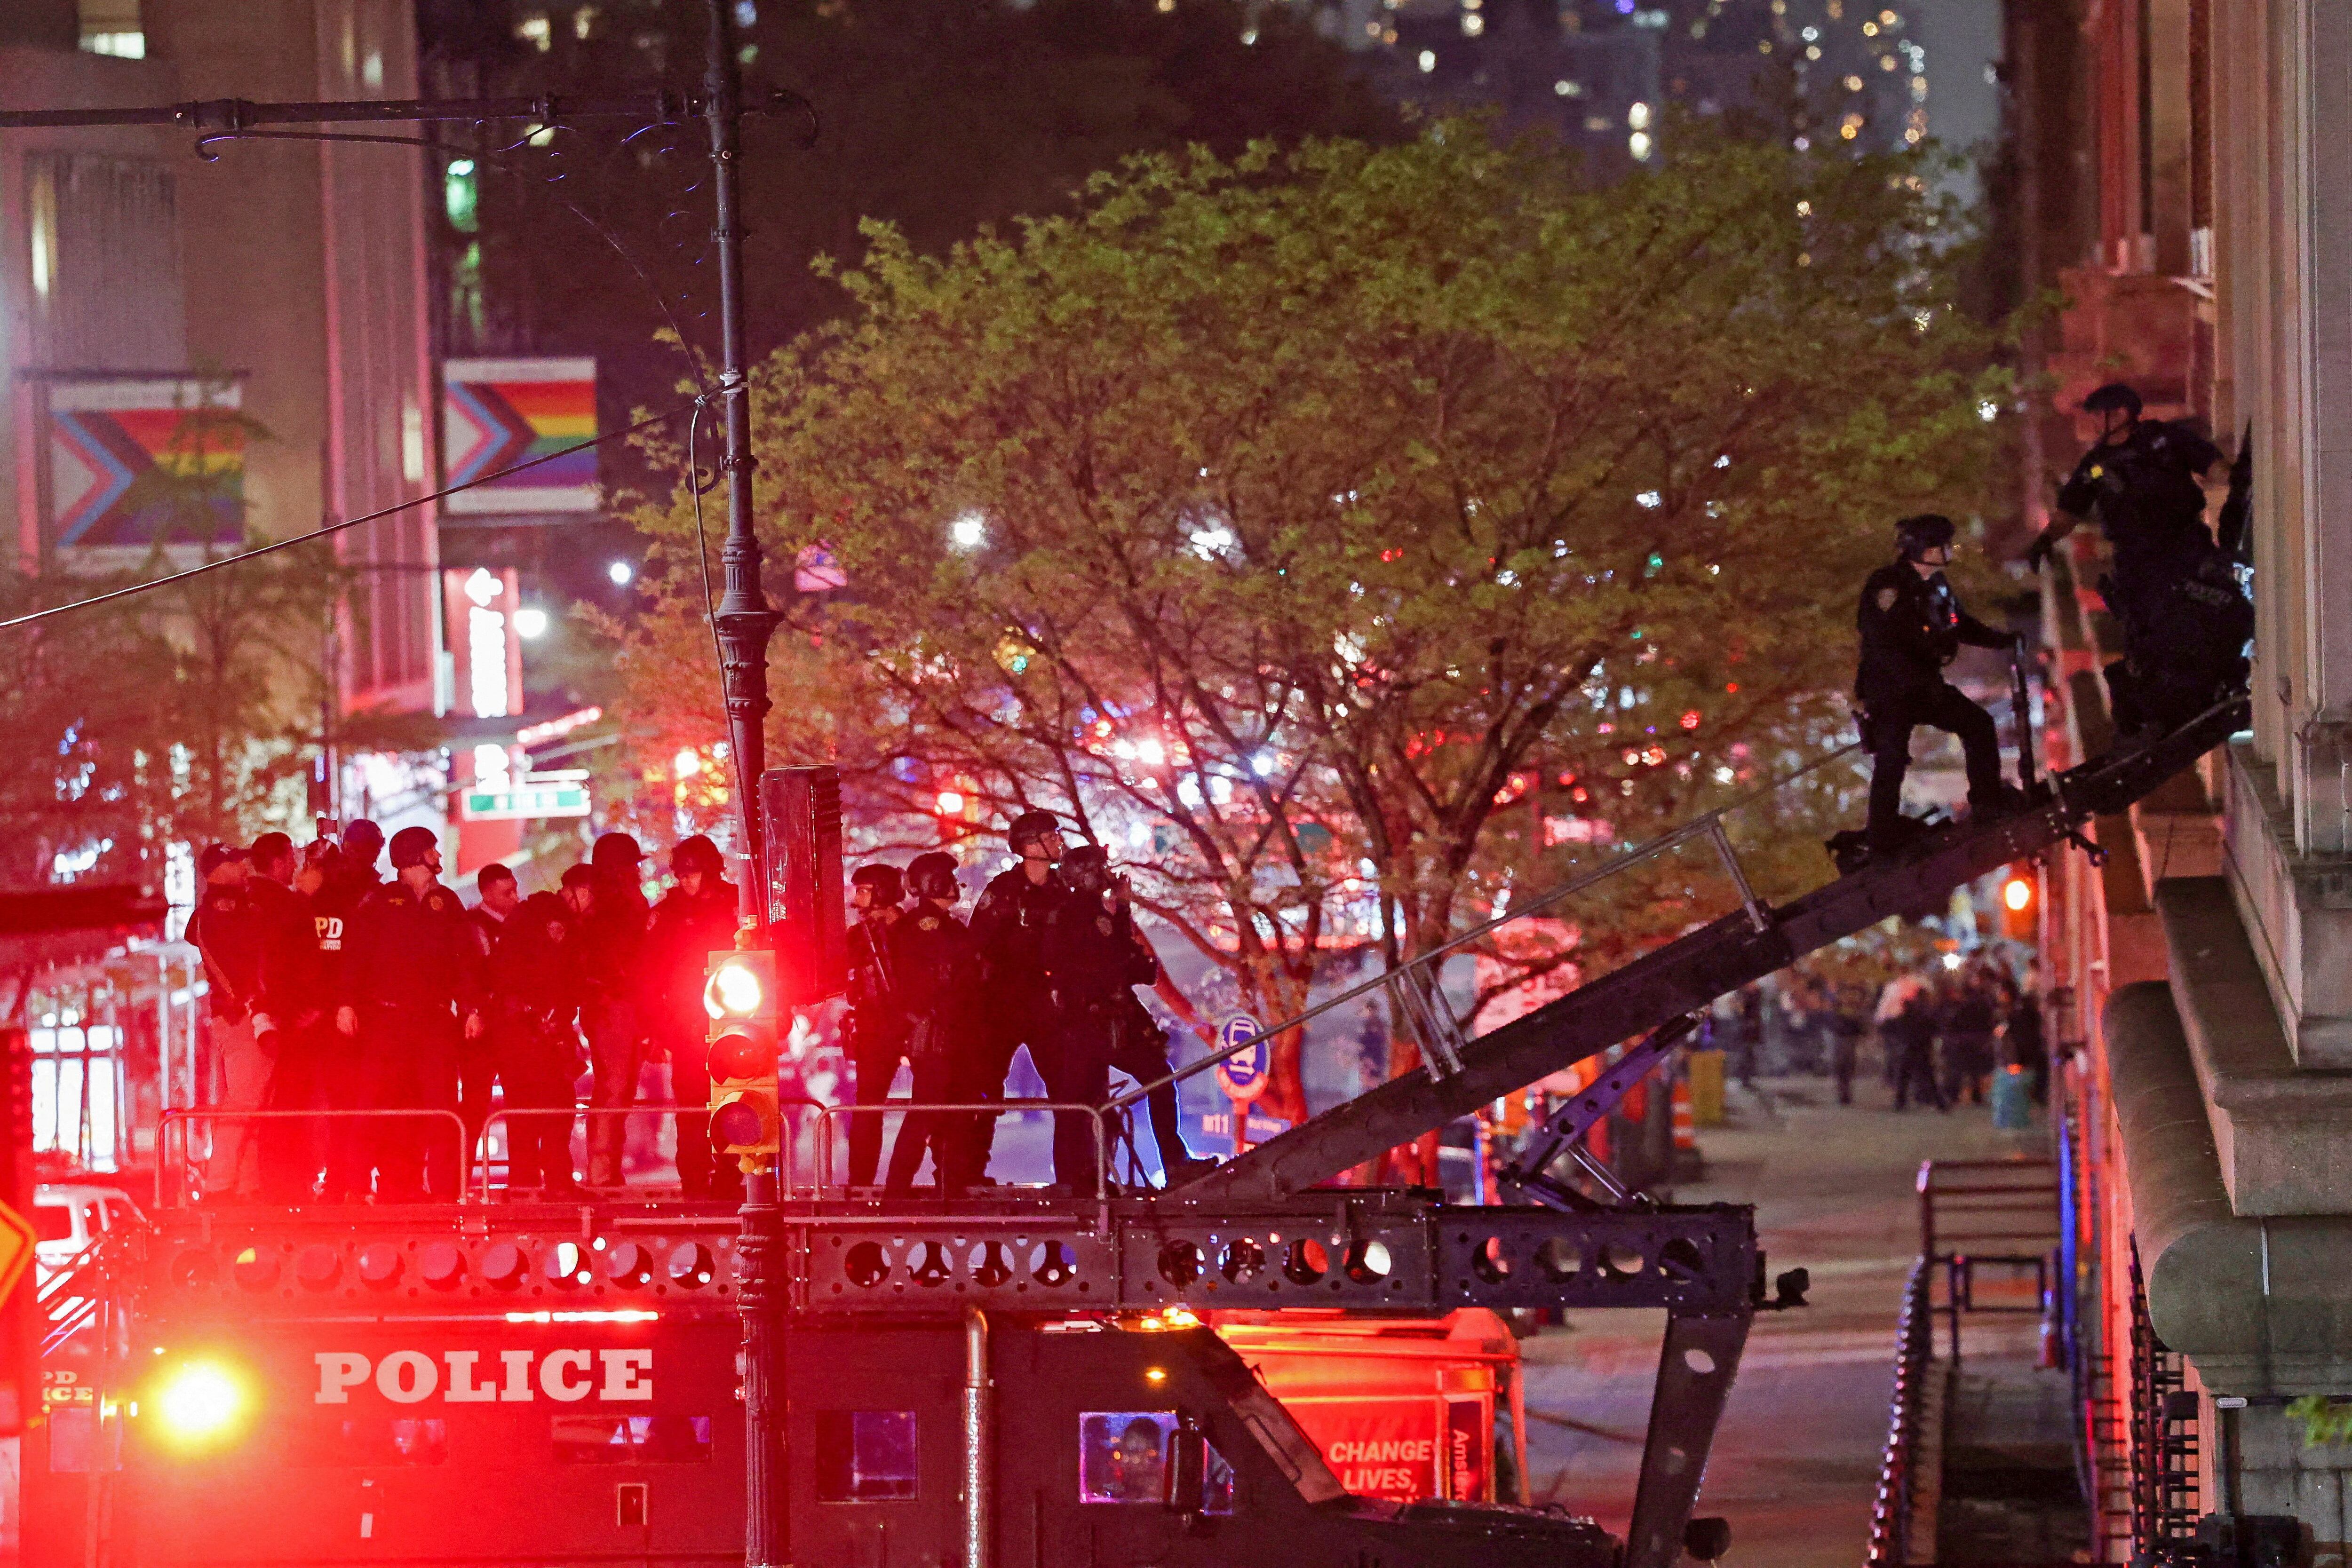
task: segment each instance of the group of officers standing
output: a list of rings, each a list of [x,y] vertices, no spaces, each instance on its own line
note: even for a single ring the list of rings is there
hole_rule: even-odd
[[[1150,985],[1177,1018],[1206,1038],[1207,1029],[1135,925],[1125,879],[1115,875],[1098,844],[1067,845],[1052,814],[1029,810],[1013,819],[1006,838],[1015,863],[988,883],[967,922],[956,914],[961,895],[955,858],[939,851],[917,856],[905,869],[870,862],[853,873],[847,1048],[856,1080],[848,1138],[849,1184],[870,1186],[881,1164],[882,1106],[902,1061],[910,1067],[914,1104],[982,1106],[1001,1100],[1016,1052],[1025,1046],[1053,1103],[1098,1108],[1109,1100],[1109,1072],[1123,1071],[1146,1088],[1150,1124],[1167,1185],[1175,1186],[1213,1166],[1184,1144],[1164,1032],[1136,995],[1136,987]],[[893,1196],[910,1191],[928,1151],[942,1193],[986,1187],[996,1117],[992,1112],[914,1111],[908,1113],[892,1149],[883,1186]],[[1081,1109],[1054,1113],[1053,1159],[1055,1183],[1076,1194],[1091,1193],[1100,1174],[1097,1127],[1106,1144],[1120,1130]]]
[[[730,1200],[742,1191],[738,1162],[714,1155],[706,1114],[709,1084],[702,988],[708,955],[735,945],[739,897],[709,838],[688,837],[669,855],[674,885],[649,904],[635,839],[606,832],[553,891],[524,895],[508,866],[482,867],[473,907],[440,881],[443,861],[433,831],[356,821],[300,849],[282,831],[202,852],[198,901],[187,929],[209,978],[211,1036],[219,1081],[206,1189],[286,1203],[447,1200],[457,1197],[494,1105],[504,1111],[510,1188],[576,1193],[571,1149],[583,1067],[589,1072],[586,1186],[621,1186],[627,1119],[645,1065],[667,1059],[677,1116],[676,1166],[687,1198]],[[1205,1038],[1205,1027],[1136,927],[1126,888],[1097,845],[1067,848],[1051,814],[1020,815],[1007,834],[1018,863],[990,883],[967,925],[953,856],[925,853],[905,869],[870,863],[855,873],[847,1045],[859,1107],[881,1105],[902,1063],[911,1066],[913,1104],[981,1106],[1001,1100],[1015,1052],[1025,1045],[1055,1103],[1100,1108],[1114,1068],[1154,1088],[1147,1105],[1163,1170],[1171,1185],[1209,1168],[1182,1140],[1163,1032],[1134,992],[1145,984]],[[995,1117],[982,1110],[908,1113],[887,1170],[892,1193],[910,1191],[929,1153],[941,1191],[985,1186]],[[1085,1110],[1056,1113],[1053,1145],[1056,1182],[1090,1193],[1099,1175],[1097,1116]],[[850,1115],[850,1183],[870,1186],[880,1165],[881,1112]]]
[[[583,1053],[593,1079],[587,1145],[589,1186],[619,1185],[626,1121],[645,1064],[667,1057],[679,1102],[698,1106],[709,1099],[700,990],[707,953],[733,945],[738,902],[715,844],[701,835],[680,841],[669,858],[676,885],[650,904],[641,887],[642,850],[628,833],[604,833],[554,891],[523,896],[511,869],[492,863],[478,873],[478,904],[469,908],[439,880],[443,858],[430,829],[405,827],[390,837],[363,819],[299,850],[287,833],[265,833],[248,848],[215,843],[199,856],[201,889],[185,935],[200,949],[209,985],[211,1035],[220,1083],[205,1186],[215,1196],[254,1194],[278,1202],[454,1199],[501,1088],[513,1186],[576,1191],[571,1148]],[[688,1196],[719,1197],[740,1186],[733,1162],[714,1161],[704,1117],[679,1117],[677,1164]]]

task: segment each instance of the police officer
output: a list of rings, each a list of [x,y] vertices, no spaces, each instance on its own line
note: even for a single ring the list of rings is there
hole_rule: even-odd
[[[1169,981],[1150,944],[1134,925],[1126,878],[1112,876],[1106,849],[1089,843],[1066,852],[1061,870],[1073,896],[1049,918],[1042,951],[1055,1009],[1057,1072],[1048,1082],[1056,1100],[1077,1099],[1100,1087],[1089,1104],[1108,1099],[1107,1069],[1121,1071],[1151,1089],[1145,1100],[1167,1186],[1173,1188],[1214,1168],[1215,1160],[1192,1155],[1182,1137],[1174,1084],[1159,1082],[1168,1074],[1167,1034],[1136,996],[1135,986],[1153,984],[1164,999],[1189,1014],[1190,1005]],[[1085,1181],[1091,1184],[1092,1130],[1073,1115],[1069,1119],[1087,1140]],[[1056,1137],[1057,1180],[1065,1150],[1078,1151]]]
[[[981,1098],[999,1099],[1013,1054],[1024,1044],[1042,1077],[1056,1031],[1039,947],[1046,920],[1068,896],[1068,888],[1054,869],[1066,848],[1053,813],[1030,810],[1014,817],[1006,831],[1007,842],[1019,863],[992,879],[980,897],[970,925],[981,958],[982,1037],[975,1041],[971,1080]],[[976,1118],[977,1171],[984,1175],[993,1134],[992,1118]]]
[[[598,1111],[623,1112],[635,1104],[650,1007],[644,968],[649,908],[640,887],[638,867],[644,857],[635,839],[624,831],[601,834],[592,847],[593,896],[579,926],[583,993],[581,1019],[589,1048],[593,1076],[590,1104]],[[610,1114],[592,1116],[588,1129],[589,1186],[616,1186],[622,1184],[626,1117]]]
[[[912,1100],[919,1103],[959,1103],[981,1100],[973,1068],[995,1061],[973,1050],[982,1038],[973,1015],[982,958],[967,925],[954,913],[961,893],[953,856],[932,851],[911,861],[906,877],[918,902],[913,911],[889,926],[883,941],[905,1024],[904,1051],[912,1063]],[[893,1146],[885,1185],[887,1194],[902,1197],[910,1190],[928,1147],[941,1195],[977,1184],[984,1170],[985,1145],[959,1125],[975,1118],[912,1110],[906,1114]]]
[[[898,867],[877,862],[859,867],[852,876],[852,899],[860,917],[847,935],[847,1050],[855,1072],[854,1103],[860,1107],[886,1102],[906,1051],[908,1020],[900,1004],[888,946],[889,933],[904,914],[902,877]],[[853,1186],[871,1186],[878,1166],[883,1128],[880,1113],[852,1114],[848,1130],[848,1184]]]
[[[2124,656],[2106,670],[2117,731],[2140,738],[2193,716],[2225,689],[2242,687],[2247,674],[2241,650],[2252,631],[2252,611],[2203,519],[2206,499],[2200,480],[2222,459],[2218,446],[2186,423],[2143,420],[2141,398],[2130,386],[2117,382],[2096,388],[2081,406],[2101,421],[2101,434],[2057,494],[2053,521],[2030,545],[2025,560],[2037,569],[2082,521],[2096,519],[2113,552],[2113,567],[2097,586],[2124,630]]]
[[[522,903],[518,880],[511,869],[500,862],[489,862],[476,873],[479,903],[466,911],[467,931],[474,943],[477,972],[487,979],[491,975],[490,959],[506,925]],[[459,1104],[469,1150],[477,1145],[488,1115],[499,1074],[497,1045],[488,1028],[477,1037],[461,1040],[459,1050]],[[485,1025],[495,1017],[485,999]]]
[[[186,939],[199,949],[207,982],[205,1021],[210,1060],[218,1079],[206,1097],[225,1116],[207,1125],[211,1152],[205,1179],[208,1197],[228,1198],[256,1186],[258,1174],[253,1155],[261,1123],[236,1118],[236,1113],[263,1110],[270,1064],[257,1029],[261,957],[267,937],[265,916],[249,897],[250,857],[242,847],[215,842],[203,849],[196,866],[203,887],[185,930]]]
[[[691,1200],[740,1199],[741,1174],[736,1160],[714,1160],[709,1128],[709,1083],[707,1018],[700,1000],[710,953],[733,947],[739,919],[739,889],[723,877],[723,857],[710,838],[698,834],[680,841],[670,852],[670,868],[676,883],[650,911],[646,947],[651,966],[651,1045],[669,1061],[673,1103],[677,1106],[676,1133],[677,1166],[684,1196]]]
[[[581,989],[572,912],[558,894],[541,893],[526,897],[500,925],[489,957],[488,1031],[508,1109],[509,1189],[542,1188],[552,1197],[572,1197],[580,1193],[571,1165],[572,1116],[546,1113],[573,1110],[581,1061],[576,1022]]]
[[[261,942],[255,1021],[257,1039],[270,1064],[265,1108],[276,1112],[318,1110],[325,1102],[326,1086],[321,1080],[332,1024],[331,1005],[321,988],[326,976],[317,960],[311,899],[295,888],[300,861],[289,836],[280,831],[262,834],[251,847],[247,894],[260,922]],[[291,1204],[309,1199],[325,1155],[324,1124],[310,1121],[274,1121],[263,1124],[258,1137],[262,1195],[270,1201]]]
[[[1941,673],[1963,643],[1990,648],[2011,648],[2013,639],[1975,620],[1959,606],[1941,570],[1950,562],[1954,527],[1947,517],[1925,515],[1905,518],[1896,525],[1897,559],[1875,570],[1864,586],[1857,614],[1861,654],[1855,689],[1864,716],[1864,734],[1874,758],[1866,841],[1873,852],[1894,848],[1906,836],[1900,803],[1913,728],[1923,724],[1955,734],[1963,747],[1971,810],[1980,813],[2012,807],[2017,792],[2002,782],[1997,733],[1990,716],[1946,680]]]
[[[458,1041],[480,1034],[475,946],[458,897],[437,881],[442,862],[435,833],[413,825],[394,835],[390,853],[395,878],[364,898],[351,922],[348,960],[351,1002],[357,1011],[364,1102],[372,1109],[457,1111]],[[380,1174],[379,1198],[410,1202],[427,1196],[454,1201],[463,1177],[455,1140],[446,1125],[426,1118],[384,1118],[371,1130],[369,1161]],[[364,1166],[342,1172],[344,1197],[362,1196],[368,1174]]]

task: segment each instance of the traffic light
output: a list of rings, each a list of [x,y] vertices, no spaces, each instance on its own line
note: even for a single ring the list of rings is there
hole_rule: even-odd
[[[2016,941],[2033,941],[2038,935],[2038,912],[2039,890],[2036,881],[2031,873],[2012,873],[2003,879],[2000,893],[2001,911],[2004,935]]]
[[[710,955],[703,998],[709,1023],[707,1035],[710,1092],[709,1131],[714,1152],[741,1156],[747,1171],[780,1150],[782,1124],[779,1103],[780,1000],[774,954],[767,952],[730,950]]]

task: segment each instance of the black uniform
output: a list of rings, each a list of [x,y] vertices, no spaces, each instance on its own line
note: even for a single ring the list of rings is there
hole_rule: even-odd
[[[868,914],[847,935],[847,1046],[855,1074],[854,1103],[861,1107],[886,1102],[900,1061],[906,1058],[908,1020],[901,1005],[889,950],[889,933],[896,922],[885,924]],[[877,1113],[852,1114],[848,1130],[848,1182],[852,1186],[871,1186],[879,1166],[884,1118]],[[904,911],[893,910],[897,922],[908,918]]]
[[[1058,873],[1050,873],[1042,883],[1031,882],[1024,866],[1017,865],[990,881],[976,905],[969,927],[981,958],[980,994],[983,1011],[973,1044],[969,1079],[982,1099],[999,1099],[1015,1051],[1025,1044],[1041,1077],[1051,1077],[1045,1060],[1053,1049],[1056,1028],[1041,956],[1042,937],[1051,914],[1071,895]],[[981,1169],[984,1174],[993,1124],[983,1118],[975,1134],[981,1141]]]
[[[1158,978],[1158,961],[1124,905],[1107,911],[1099,899],[1071,896],[1054,910],[1045,925],[1040,950],[1055,1008],[1055,1039],[1044,1072],[1053,1100],[1099,1106],[1108,1099],[1108,1070],[1139,1009],[1132,988]],[[1055,1179],[1079,1193],[1091,1192],[1097,1172],[1092,1120],[1077,1113],[1055,1113]]]
[[[2137,421],[2122,441],[2094,444],[2058,493],[2057,505],[2070,514],[2097,520],[2113,551],[2113,567],[2097,586],[2123,628],[2125,657],[2106,669],[2118,730],[2185,721],[2216,699],[2220,688],[2240,689],[2248,674],[2242,648],[2252,631],[2252,612],[2223,552],[2217,548],[2203,518],[2205,497],[2198,478],[2221,457],[2215,444],[2186,423]]]
[[[593,1074],[591,1103],[599,1111],[625,1111],[635,1105],[654,992],[645,972],[649,907],[633,874],[614,873],[600,868],[594,884],[593,902],[584,919],[574,924],[574,936],[583,950],[581,1025],[589,1047]],[[619,1115],[592,1117],[587,1132],[589,1182],[596,1186],[621,1186],[627,1119]]]
[[[1899,559],[1874,572],[1864,587],[1856,616],[1861,652],[1855,691],[1865,716],[1865,738],[1874,760],[1867,831],[1873,847],[1888,847],[1899,835],[1901,787],[1908,767],[1912,729],[1923,724],[1955,733],[1962,744],[1971,801],[1980,807],[1998,800],[2002,793],[1998,737],[1991,716],[1943,678],[1942,671],[1962,644],[2007,648],[2011,639],[1977,621],[1961,609],[1940,570],[1923,578],[1907,559]]]
[[[475,1010],[478,977],[475,945],[457,894],[436,883],[420,894],[397,879],[367,895],[351,919],[346,957],[351,999],[358,1013],[363,1100],[371,1110],[458,1110],[457,1051],[462,1019]],[[380,1195],[392,1201],[414,1201],[428,1191],[444,1201],[456,1198],[461,1179],[455,1129],[435,1118],[378,1118],[362,1137],[368,1155],[338,1173],[337,1185],[345,1197],[363,1194],[370,1164],[381,1173]]]
[[[499,1078],[497,1046],[487,1026],[474,1040],[459,1039],[458,1051],[459,1112],[465,1124],[467,1149],[476,1147],[491,1109],[495,1087]],[[490,957],[506,925],[505,920],[478,904],[465,911],[467,933],[473,945],[473,969],[483,989],[478,1000],[483,1004],[485,1026],[488,1023],[487,987],[490,973]]]
[[[330,1103],[328,1075],[339,1054],[333,1048],[335,998],[329,988],[332,976],[319,954],[312,899],[257,873],[248,883],[248,897],[260,923],[261,939],[256,1025],[273,1061],[265,1108],[273,1111],[319,1110]],[[271,1201],[290,1204],[308,1200],[325,1161],[327,1128],[323,1121],[263,1123],[257,1145],[262,1192]]]
[[[684,1196],[696,1199],[739,1198],[742,1189],[740,1166],[731,1159],[715,1160],[709,1133],[709,1073],[708,1028],[700,998],[710,953],[733,948],[739,916],[739,891],[735,885],[706,872],[699,894],[688,894],[682,885],[674,887],[650,910],[645,947],[653,971],[648,1000],[650,1032],[656,1049],[666,1051],[670,1065],[673,1103],[678,1107],[676,1130],[677,1165]]]
[[[884,947],[896,981],[898,1005],[906,1022],[905,1051],[913,1066],[912,1101],[920,1103],[958,1103],[994,1097],[977,1076],[994,1058],[974,1050],[983,1038],[973,1010],[981,966],[981,953],[964,921],[927,903],[900,917],[888,930]],[[893,1145],[885,1186],[897,1193],[910,1189],[928,1146],[942,1190],[976,1184],[984,1172],[989,1144],[971,1125],[992,1126],[992,1119],[911,1111],[905,1117]],[[990,1085],[1001,1093],[1001,1071]]]
[[[574,1118],[567,1113],[577,1106],[576,1087],[583,1063],[576,1019],[580,1003],[580,968],[569,911],[555,894],[534,894],[499,926],[488,960],[488,1032],[506,1095],[509,1189],[545,1186],[560,1189],[573,1186],[570,1144]]]
[[[1943,1093],[1936,1074],[1933,1050],[1937,1026],[1933,1001],[1924,991],[1910,997],[1883,1026],[1893,1074],[1895,1112],[1906,1111],[1915,1087],[1921,1101],[1941,1111],[1949,1110],[1949,1103]]]

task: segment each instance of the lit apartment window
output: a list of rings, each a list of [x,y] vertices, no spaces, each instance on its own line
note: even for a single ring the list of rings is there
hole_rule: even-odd
[[[86,52],[124,58],[144,58],[146,48],[139,0],[79,0],[79,46]]]

